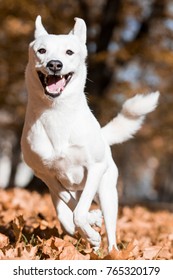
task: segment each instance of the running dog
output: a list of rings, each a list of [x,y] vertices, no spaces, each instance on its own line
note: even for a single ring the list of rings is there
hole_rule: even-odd
[[[34,172],[49,188],[58,218],[68,234],[74,235],[76,230],[91,243],[95,250],[99,248],[101,240],[99,233],[91,226],[95,225],[101,226],[103,214],[108,240],[108,250],[112,251],[113,245],[117,250],[116,239],[116,224],[118,204],[116,184],[117,184],[118,170],[112,158],[110,146],[114,144],[123,142],[129,139],[140,129],[146,114],[154,110],[158,104],[159,92],[152,93],[145,95],[137,95],[129,99],[123,104],[121,112],[102,129],[88,106],[84,92],[87,72],[85,60],[87,56],[86,39],[86,26],[84,20],[75,17],[75,24],[73,29],[68,35],[58,35],[48,34],[42,24],[41,17],[37,16],[35,24],[35,40],[29,45],[29,60],[26,70],[26,85],[28,93],[28,101],[21,143],[24,159]],[[96,196],[99,200],[100,210],[90,211],[90,207]]]

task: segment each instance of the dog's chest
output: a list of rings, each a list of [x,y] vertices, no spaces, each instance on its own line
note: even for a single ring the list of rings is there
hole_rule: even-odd
[[[43,171],[44,171],[50,175],[48,176],[56,176],[56,177],[66,189],[73,191],[74,190],[79,190],[83,189],[84,184],[86,177],[86,170],[87,162],[85,152],[83,148],[77,145],[68,145],[70,146],[62,147],[61,151],[54,151],[51,158],[42,161],[43,167]]]
[[[58,179],[67,189],[71,190],[82,189],[85,180],[86,174],[87,158],[84,150],[81,146],[75,145],[71,145],[63,149],[60,154],[56,154],[51,166],[50,170],[52,167]]]
[[[82,189],[85,181],[86,175],[86,170],[88,159],[89,158],[85,148],[81,143],[80,137],[73,137],[69,139],[69,136],[65,133],[60,136],[54,132],[52,133],[45,130],[43,126],[39,123],[34,123],[34,125],[30,130],[27,143],[27,153],[25,157],[26,161],[30,159],[28,163],[33,170],[41,177],[43,176],[41,175],[56,176],[63,186],[70,190]]]

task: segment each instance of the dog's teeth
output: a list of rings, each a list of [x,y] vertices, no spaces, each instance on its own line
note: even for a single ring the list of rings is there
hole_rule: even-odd
[[[61,80],[63,77],[63,75],[60,75]]]

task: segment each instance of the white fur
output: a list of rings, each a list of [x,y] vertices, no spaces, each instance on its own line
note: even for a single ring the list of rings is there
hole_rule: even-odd
[[[86,43],[86,27],[85,23],[82,19],[76,18],[76,22],[72,31],[67,35],[49,35],[42,24],[40,15],[36,18],[35,40],[30,44],[29,51],[29,61],[26,70],[26,84],[28,92],[28,101],[25,121],[21,144],[24,157],[27,164],[34,170],[35,174],[45,182],[49,188],[58,217],[64,228],[68,233],[73,235],[77,229],[97,249],[99,248],[101,239],[99,233],[92,228],[93,224],[101,226],[102,213],[104,218],[108,237],[109,251],[114,246],[116,248],[116,223],[118,202],[116,186],[118,174],[117,168],[112,158],[111,151],[109,145],[127,140],[140,128],[143,119],[143,115],[153,110],[157,103],[158,93],[153,93],[149,95],[145,96],[138,95],[130,100],[126,101],[120,114],[115,119],[102,129],[88,107],[84,92],[84,88],[86,79],[86,68],[85,61],[87,54]],[[63,63],[63,67],[59,71],[59,75],[65,75],[73,71],[73,76],[62,92],[58,97],[51,97],[46,95],[37,73],[38,70],[47,75],[49,74],[47,63],[52,60],[58,60]],[[92,202],[97,194],[102,212],[98,211],[89,211]],[[66,51],[70,49],[74,52],[69,56]],[[40,53],[39,49],[45,49],[46,53]]]
[[[155,92],[145,95],[137,95],[127,100],[123,105],[121,112],[110,122],[102,128],[102,133],[104,137],[107,141],[109,145],[111,145],[121,143],[133,137],[133,136],[140,128],[144,120],[146,114],[152,111],[156,108],[158,101],[159,96],[159,92]]]

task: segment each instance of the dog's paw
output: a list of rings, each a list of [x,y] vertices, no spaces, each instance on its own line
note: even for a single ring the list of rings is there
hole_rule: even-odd
[[[97,225],[95,226],[101,227],[102,223],[102,217],[103,219],[102,213],[100,209],[95,209],[97,210],[93,210],[88,213],[88,218],[87,216],[89,224],[92,226],[93,225]]]
[[[101,237],[99,233],[95,231],[94,231],[91,237],[89,238],[88,239],[88,240],[92,245],[94,249],[94,251],[97,251],[99,249],[101,241]]]

